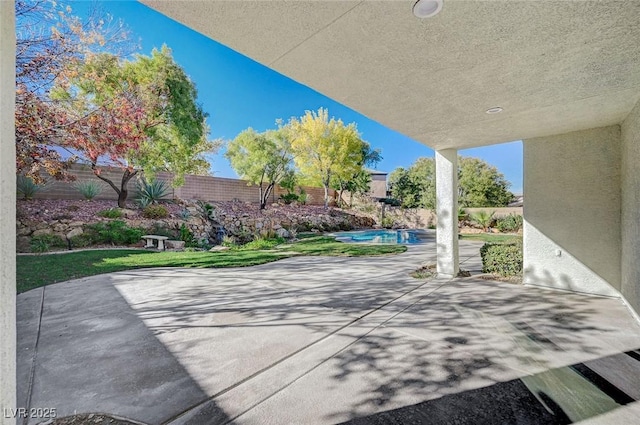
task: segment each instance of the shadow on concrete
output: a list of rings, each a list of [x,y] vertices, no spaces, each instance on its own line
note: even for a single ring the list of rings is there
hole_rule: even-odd
[[[55,410],[58,417],[84,413],[105,413],[150,424],[159,424],[180,414],[185,407],[203,402],[209,397],[184,368],[147,327],[112,285],[102,282],[92,282],[82,279],[31,291],[18,297],[18,311],[42,312],[41,320],[38,314],[28,314],[18,321],[18,337],[24,343],[19,346],[18,361],[19,384],[18,407],[36,412],[40,409]],[[215,418],[228,423],[229,419],[221,409],[216,409]],[[29,417],[18,423],[37,423],[47,418]],[[40,305],[40,291],[44,291],[44,305]]]
[[[343,423],[351,425],[368,424],[419,424],[442,425],[457,424],[461,425],[504,424],[558,425],[569,424],[600,415],[638,400],[583,363],[579,363],[561,368],[554,369],[520,379],[516,379],[477,389],[449,395],[433,400],[357,418]],[[638,357],[636,367],[640,372],[640,356],[637,351],[610,356],[604,360],[609,364],[617,362],[624,368],[629,358]],[[587,364],[597,364],[598,359]],[[534,385],[540,382],[548,385]]]

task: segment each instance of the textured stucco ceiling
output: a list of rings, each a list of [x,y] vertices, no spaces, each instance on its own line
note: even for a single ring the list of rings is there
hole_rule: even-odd
[[[620,123],[640,97],[640,1],[473,1],[445,0],[442,12],[434,18],[421,20],[412,15],[413,0],[366,1],[162,1],[142,0],[145,4],[263,64],[338,101],[383,124],[437,149],[452,147],[461,148],[561,133]],[[485,110],[496,105],[505,109],[501,114],[487,115]]]

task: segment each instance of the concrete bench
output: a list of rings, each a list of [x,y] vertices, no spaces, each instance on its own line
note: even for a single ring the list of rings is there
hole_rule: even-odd
[[[169,239],[169,238],[165,236],[153,235],[144,235],[140,238],[145,239],[146,243],[145,248],[154,248],[156,247],[154,241],[157,241],[157,249],[159,250],[163,250],[164,252],[165,248],[164,241]]]

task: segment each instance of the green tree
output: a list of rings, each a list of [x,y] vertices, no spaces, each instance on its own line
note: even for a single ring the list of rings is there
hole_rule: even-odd
[[[370,191],[371,176],[369,172],[365,167],[370,167],[375,166],[383,159],[381,153],[381,149],[372,149],[368,142],[363,142],[362,147],[362,156],[360,168],[354,168],[350,174],[337,175],[332,185],[333,188],[339,191],[338,198],[339,202],[342,202],[344,190],[351,193],[350,201],[352,202],[354,194],[364,194]]]
[[[464,207],[497,207],[506,206],[513,198],[513,194],[508,191],[509,183],[497,169],[481,159],[466,157],[459,157],[459,183],[458,188],[459,204]],[[393,171],[389,176],[389,183],[393,197],[400,200],[403,206],[409,208],[420,208],[435,209],[436,197],[435,162],[432,158],[420,158],[407,169],[399,168]]]
[[[497,168],[478,158],[466,157],[460,157],[459,162],[458,203],[464,207],[503,207],[513,200],[514,196],[508,189],[510,184],[505,178],[503,174],[499,172]]]
[[[289,123],[292,131],[292,147],[296,166],[309,184],[320,184],[324,189],[324,207],[328,208],[330,184],[337,178],[345,178],[356,173],[362,169],[363,157],[363,143],[354,123],[346,125],[341,121],[329,116],[327,109],[321,108],[316,112],[306,111],[306,114],[298,119],[292,118]]]
[[[251,128],[243,131],[232,141],[228,143],[227,150],[225,154],[231,165],[241,178],[259,186],[259,193],[260,209],[264,209],[274,186],[293,174],[290,135],[289,127],[284,127],[278,122],[279,128],[275,130],[270,130],[263,133],[258,133]]]
[[[435,196],[436,192],[435,179],[435,161],[431,158],[422,157],[417,159],[408,169],[400,168],[393,171],[389,177],[389,183],[391,190],[392,197],[400,200],[403,206],[407,208],[418,208],[435,209]]]
[[[173,60],[170,49],[165,46],[160,50],[154,49],[150,57],[140,55],[131,61],[121,61],[117,56],[109,54],[88,55],[82,63],[71,63],[52,91],[52,97],[60,103],[73,122],[57,142],[90,163],[96,176],[107,183],[118,195],[118,206],[125,207],[128,194],[128,182],[141,171],[152,181],[158,171],[174,172],[174,185],[183,184],[185,173],[207,174],[209,165],[203,154],[213,151],[219,144],[207,140],[208,129],[205,121],[206,115],[196,101],[197,95],[196,88],[183,71]],[[101,174],[101,167],[104,163],[121,167],[123,171],[122,180],[117,184]]]

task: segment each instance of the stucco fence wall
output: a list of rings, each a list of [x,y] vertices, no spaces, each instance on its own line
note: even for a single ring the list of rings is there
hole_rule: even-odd
[[[407,209],[399,207],[395,207],[385,206],[385,215],[393,218],[397,223],[410,228],[428,228],[437,225],[437,218],[435,212],[431,210],[418,208]],[[523,207],[491,207],[489,208],[464,208],[465,212],[470,215],[483,211],[490,213],[494,213],[494,218],[501,218],[513,214],[523,216]]]
[[[246,202],[257,203],[259,199],[259,189],[257,185],[249,185],[243,180],[207,176],[185,175],[185,185],[175,188],[171,188],[171,192],[166,198],[171,199],[175,198],[184,199],[196,199],[213,202],[220,202],[236,200]],[[77,178],[76,182],[67,182],[51,180],[43,191],[37,193],[34,197],[38,199],[83,199],[82,194],[73,186],[77,182],[92,180],[100,183],[105,187],[96,199],[116,200],[117,196],[115,191],[96,177],[90,167],[83,165],[75,165],[70,169]],[[308,204],[315,205],[322,205],[324,200],[324,188],[304,187],[304,189],[309,196]],[[118,186],[122,176],[122,170],[115,168],[103,168],[100,174],[112,180]],[[283,189],[277,186],[270,196],[271,202],[276,202],[282,194],[287,192]],[[132,201],[135,195],[136,180],[135,176],[129,183],[128,187],[130,192],[129,200]],[[165,181],[170,185],[173,175],[169,173],[159,173],[157,179]],[[335,191],[329,190],[330,199],[335,199]]]

